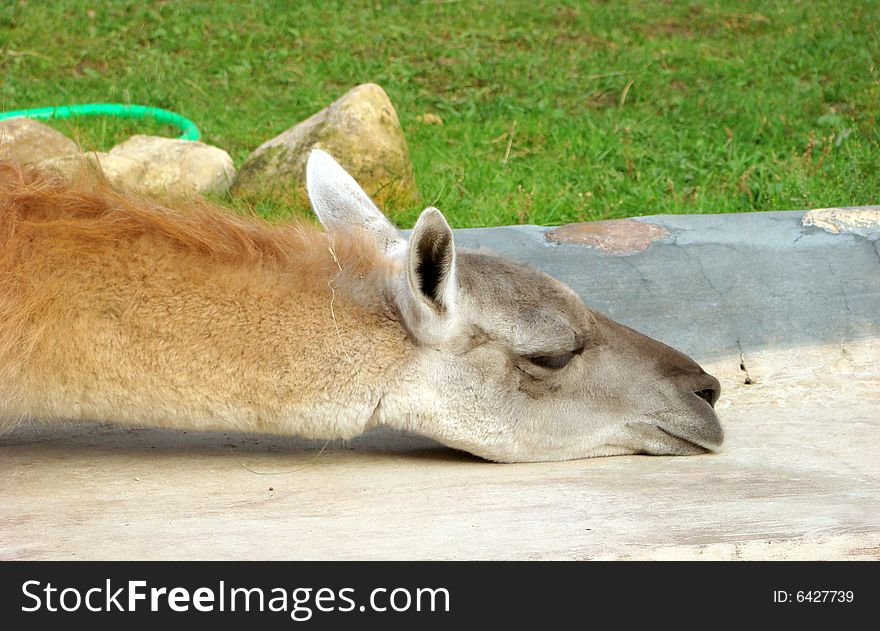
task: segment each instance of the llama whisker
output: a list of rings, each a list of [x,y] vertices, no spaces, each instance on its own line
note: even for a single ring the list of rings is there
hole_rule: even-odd
[[[246,470],[257,475],[287,475],[301,471],[307,468],[316,461],[324,452],[332,440],[333,439],[328,439],[324,444],[316,455],[311,458],[304,464],[289,470],[283,471],[270,472],[258,471],[252,468],[240,460],[239,465]]]

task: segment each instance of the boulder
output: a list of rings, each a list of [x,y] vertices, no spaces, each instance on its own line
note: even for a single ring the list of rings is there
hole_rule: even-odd
[[[84,160],[96,167],[104,174],[111,183],[120,188],[139,190],[139,184],[143,178],[144,168],[141,163],[129,157],[103,152],[92,152],[58,157],[45,160],[39,164],[42,169],[60,174],[65,178],[69,178],[82,171]]]
[[[77,144],[72,140],[56,130],[44,124],[29,118],[13,118],[0,121],[0,159],[12,160],[20,164],[39,163],[46,160],[62,156],[79,154],[80,150]]]
[[[364,84],[356,87],[321,111],[261,145],[250,154],[240,169],[231,190],[233,195],[248,198],[267,198],[294,204],[307,204],[305,185],[305,166],[310,149],[319,148],[328,152],[350,173],[377,203],[400,207],[415,203],[419,198],[406,141],[397,115],[385,91],[377,84]]]
[[[83,155],[88,160],[99,165],[105,176],[116,186],[135,190],[150,195],[185,196],[195,194],[222,194],[227,190],[234,177],[235,171],[231,157],[223,150],[203,143],[152,136],[137,135],[105,152],[89,152]],[[42,162],[40,166],[54,170],[68,176],[81,168],[81,155],[53,158]]]
[[[136,187],[140,191],[152,194],[186,195],[191,194],[222,194],[227,191],[235,176],[235,171],[232,159],[224,150],[199,142],[153,136],[137,135],[111,149],[109,156],[128,158],[140,164],[143,169]]]

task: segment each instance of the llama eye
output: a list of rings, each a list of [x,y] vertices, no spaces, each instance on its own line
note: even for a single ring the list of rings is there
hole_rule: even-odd
[[[570,351],[548,355],[531,356],[527,357],[530,362],[541,367],[554,370],[562,369],[568,365],[577,353]]]

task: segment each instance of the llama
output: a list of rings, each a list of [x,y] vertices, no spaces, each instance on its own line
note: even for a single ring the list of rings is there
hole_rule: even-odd
[[[405,240],[348,173],[327,154],[314,149],[307,163],[307,191],[324,231],[304,219],[277,224],[235,214],[200,200],[166,204],[114,189],[100,175],[86,174],[71,182],[31,168],[0,163],[0,425],[8,428],[20,422],[92,421],[169,428],[291,434],[320,439],[350,438],[381,424],[414,432],[495,462],[550,461],[622,454],[689,455],[717,449],[723,434],[713,407],[720,393],[718,381],[687,356],[589,309],[570,288],[542,272],[486,251],[456,248],[449,224],[437,209],[426,208]]]

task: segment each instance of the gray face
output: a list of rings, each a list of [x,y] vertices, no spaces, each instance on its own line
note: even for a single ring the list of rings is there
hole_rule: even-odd
[[[425,434],[447,444],[496,461],[545,461],[631,453],[688,455],[719,447],[723,433],[713,407],[720,393],[718,381],[681,353],[590,310],[571,289],[543,273],[488,252],[456,249],[452,231],[439,210],[428,208],[422,214],[405,241],[348,174],[325,153],[314,150],[308,164],[307,185],[314,209],[329,231],[365,230],[401,271],[384,290],[412,346],[411,360],[382,393],[381,422]]]
[[[439,387],[455,400],[448,411],[451,424],[481,424],[480,416],[489,432],[476,432],[460,446],[496,461],[553,460],[628,453],[682,455],[702,453],[720,446],[723,432],[713,408],[721,391],[718,381],[687,356],[587,308],[571,289],[541,272],[490,253],[458,249],[457,258],[459,332],[446,344],[434,346],[432,361],[443,365],[433,369]]]

